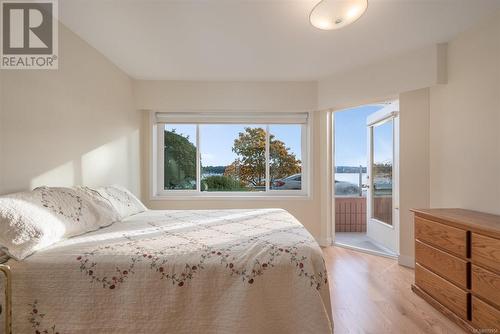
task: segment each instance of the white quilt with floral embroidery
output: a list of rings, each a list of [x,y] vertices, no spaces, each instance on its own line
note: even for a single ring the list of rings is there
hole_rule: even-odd
[[[63,241],[22,261],[9,260],[13,273],[13,333],[72,333],[149,333],[292,333],[332,333],[331,309],[328,280],[321,249],[313,238],[293,216],[281,209],[260,209],[256,210],[185,210],[147,211],[105,228]]]

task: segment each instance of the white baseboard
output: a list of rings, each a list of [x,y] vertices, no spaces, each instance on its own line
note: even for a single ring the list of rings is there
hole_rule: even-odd
[[[316,238],[316,240],[322,248],[323,247],[328,247],[333,245],[333,241],[332,238]]]
[[[414,257],[399,255],[398,259],[398,263],[401,265],[406,267],[413,268],[415,267],[415,261]]]

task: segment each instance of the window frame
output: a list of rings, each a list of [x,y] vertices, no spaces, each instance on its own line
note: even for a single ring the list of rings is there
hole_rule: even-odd
[[[189,114],[183,113],[172,113],[168,118],[169,122],[159,121],[157,116],[158,112],[151,112],[150,127],[152,136],[151,155],[151,174],[150,178],[151,200],[163,200],[168,199],[172,200],[195,199],[215,199],[224,198],[224,200],[251,199],[262,199],[266,198],[281,199],[298,198],[309,199],[311,191],[311,154],[312,150],[311,139],[311,127],[313,112],[266,114],[266,122],[256,122],[248,123],[248,116],[239,117],[237,113],[228,112],[215,114],[217,121],[209,123],[205,122],[195,122],[198,114],[202,120],[207,116],[202,113],[193,113]],[[201,191],[201,161],[200,138],[200,128],[201,124],[221,124],[262,125],[266,131],[266,182],[264,191],[219,191],[215,192]],[[190,190],[170,190],[164,189],[164,132],[165,124],[192,124],[196,126],[196,189]],[[273,124],[279,125],[292,124],[301,125],[301,147],[302,177],[301,190],[281,190],[271,189],[269,176],[270,172],[269,158],[270,154],[270,129]],[[293,118],[299,115],[305,115],[305,122],[294,122]]]

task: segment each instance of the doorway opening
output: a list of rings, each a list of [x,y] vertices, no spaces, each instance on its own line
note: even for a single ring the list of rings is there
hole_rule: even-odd
[[[393,101],[385,103],[366,105],[335,112],[334,117],[334,181],[335,232],[334,236],[335,244],[341,246],[390,257],[397,257],[399,250],[399,199],[398,195],[399,163],[399,101]]]

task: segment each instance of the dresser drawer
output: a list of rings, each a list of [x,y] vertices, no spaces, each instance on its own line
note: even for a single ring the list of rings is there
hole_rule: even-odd
[[[476,328],[486,330],[490,329],[500,330],[500,310],[478,299],[479,298],[472,297],[472,323]]]
[[[471,254],[472,261],[477,264],[481,264],[499,272],[500,272],[500,240],[475,233],[472,233]]]
[[[472,290],[474,293],[487,300],[499,307],[500,307],[500,275],[487,270],[472,264]]]
[[[415,281],[416,285],[443,305],[463,319],[467,319],[467,292],[452,284],[418,264],[415,265]]]
[[[415,217],[415,235],[416,239],[423,241],[432,245],[451,252],[464,258],[467,258],[467,242],[466,231],[456,228],[418,217]]]
[[[458,258],[450,254],[418,241],[415,242],[416,262],[419,264],[438,274],[444,278],[451,281],[463,289],[467,289],[467,261]]]

